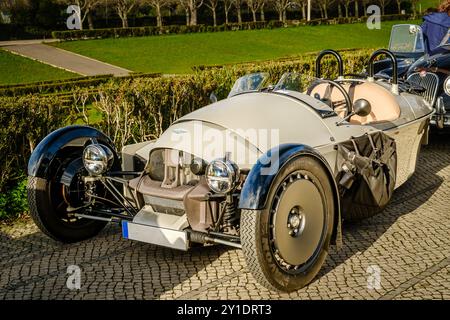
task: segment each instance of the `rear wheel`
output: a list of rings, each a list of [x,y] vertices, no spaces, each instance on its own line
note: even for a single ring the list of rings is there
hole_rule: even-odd
[[[317,274],[324,262],[327,255],[333,228],[334,212],[334,201],[332,188],[326,172],[320,162],[313,157],[303,156],[292,160],[281,169],[270,190],[266,208],[262,210],[244,210],[241,214],[241,240],[244,254],[248,267],[257,281],[268,288],[284,291],[292,291],[297,290],[310,283]]]
[[[72,157],[60,162],[59,167],[52,172],[47,179],[29,176],[27,185],[29,210],[34,221],[43,233],[56,240],[68,243],[80,241],[97,235],[105,226],[108,222],[78,218],[70,214],[70,208],[75,208],[83,205],[85,191],[82,176],[87,174],[80,157]],[[62,184],[61,180],[68,167],[74,173],[69,183]]]

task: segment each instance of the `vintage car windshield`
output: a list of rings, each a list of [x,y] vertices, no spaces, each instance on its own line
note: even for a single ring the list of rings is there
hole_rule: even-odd
[[[230,97],[246,92],[252,92],[257,91],[269,85],[269,73],[254,73],[246,75],[238,79],[234,84],[228,96]]]
[[[305,92],[311,83],[316,80],[316,78],[301,74],[299,73],[291,72],[289,73],[285,73],[280,79],[274,88],[273,92],[274,91],[284,90],[300,92]]]
[[[303,94],[307,92],[311,85],[315,83],[318,79],[315,77],[305,74],[293,72],[290,72],[283,74],[279,81],[274,85],[270,84],[269,79],[269,74],[265,73],[255,73],[244,76],[238,79],[235,83],[228,97],[229,97],[248,92],[253,92],[263,90],[270,92],[291,96],[292,97],[304,101],[305,97]],[[328,105],[322,103],[318,104],[307,104],[311,107],[323,117],[331,116],[335,115],[333,111]],[[318,99],[315,97],[311,97],[311,99]]]
[[[425,53],[423,34],[422,30],[420,26],[407,24],[402,25],[397,25],[393,26],[391,33],[390,41],[389,50],[396,53]]]
[[[228,96],[229,97],[248,92],[253,92],[268,88],[272,91],[279,91],[281,90],[288,91],[305,92],[311,83],[317,79],[315,78],[304,74],[292,72],[284,73],[275,86],[270,81],[270,75],[267,73],[254,73],[246,75],[238,79],[233,86],[233,87]]]

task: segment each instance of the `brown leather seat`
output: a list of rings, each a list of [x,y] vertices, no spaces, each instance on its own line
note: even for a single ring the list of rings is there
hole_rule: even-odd
[[[352,116],[350,122],[352,123],[365,125],[371,123],[390,121],[394,121],[400,117],[400,108],[395,98],[391,92],[385,88],[375,83],[365,82],[359,83],[354,87],[354,93],[353,102],[359,99],[365,99],[370,102],[372,109],[371,113],[366,117]],[[311,97],[318,93],[321,98],[324,97],[329,85],[325,83],[322,83],[315,87],[311,93]],[[330,98],[332,102],[336,102],[345,100],[342,94],[338,89],[333,88]],[[345,111],[345,106],[340,106],[335,108],[336,113],[341,117],[344,117]],[[350,89],[350,84],[344,84],[343,86],[348,93]]]

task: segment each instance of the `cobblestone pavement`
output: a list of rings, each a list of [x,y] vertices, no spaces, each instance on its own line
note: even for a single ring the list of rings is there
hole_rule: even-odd
[[[32,223],[25,224],[21,223],[1,228],[0,239],[0,299],[226,299],[450,299],[450,135],[444,136],[432,136],[432,144],[423,148],[416,174],[396,192],[391,203],[384,212],[373,218],[354,224],[344,224],[344,246],[339,252],[332,248],[327,262],[314,282],[307,287],[292,294],[272,292],[258,285],[246,269],[242,253],[238,250],[218,246],[194,249],[186,253],[121,239],[119,226],[110,225],[96,238],[78,244],[64,245],[54,242],[39,232]],[[67,266],[77,264],[82,270],[81,289],[73,291],[66,288]],[[374,271],[379,267],[381,283],[379,289],[368,289],[368,281],[372,279],[367,271],[370,265]]]

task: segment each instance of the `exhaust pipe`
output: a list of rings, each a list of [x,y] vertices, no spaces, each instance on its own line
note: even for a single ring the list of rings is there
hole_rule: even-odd
[[[206,244],[208,243],[213,244],[221,244],[240,249],[242,249],[242,245],[239,243],[232,241],[227,240],[217,237],[211,237],[209,234],[190,230],[188,231],[189,235],[189,240],[192,242]],[[231,236],[230,236],[230,238],[235,238]],[[226,237],[226,235],[223,236]]]

